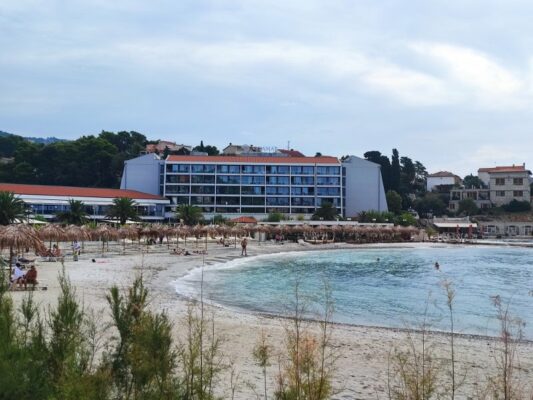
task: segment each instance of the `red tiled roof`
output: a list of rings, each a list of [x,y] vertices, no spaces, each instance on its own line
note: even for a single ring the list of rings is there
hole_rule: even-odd
[[[224,162],[246,164],[244,163],[257,164],[277,163],[280,164],[340,164],[339,160],[335,157],[330,156],[310,157],[295,157],[255,156],[192,156],[170,155],[167,159],[167,161],[174,162],[196,162],[219,163]]]
[[[435,173],[427,175],[427,177],[456,177],[456,175],[450,172],[446,171],[440,171]]]
[[[295,150],[290,150],[278,149],[278,150],[280,153],[288,155],[290,157],[305,157],[305,155],[299,151]]]
[[[526,170],[525,165],[521,165],[517,166],[514,165],[510,166],[498,166],[490,168],[482,168],[478,169],[478,172],[499,173],[521,172],[527,172],[530,174],[532,173],[528,170]]]
[[[230,220],[230,222],[237,223],[241,223],[256,224],[257,222],[257,220],[253,217],[246,216],[242,216],[240,217],[234,218]]]
[[[119,198],[124,198],[141,199],[145,200],[149,199],[156,200],[165,200],[164,198],[159,196],[131,190],[100,188],[71,187],[65,186],[31,185],[22,184],[0,183],[0,191],[12,192],[19,195],[33,195],[54,196],[77,197]]]

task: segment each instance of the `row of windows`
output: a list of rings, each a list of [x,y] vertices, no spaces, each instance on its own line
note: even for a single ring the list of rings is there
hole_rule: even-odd
[[[527,191],[513,191],[513,197],[527,197],[528,193]],[[506,195],[506,191],[496,191],[495,194],[496,197],[505,197]]]
[[[239,205],[248,206],[257,206],[261,205],[274,206],[315,206],[319,207],[325,200],[321,198],[309,198],[269,197],[225,197],[203,196],[179,196],[177,199],[177,204],[210,205],[239,206]],[[327,199],[327,201],[337,207],[340,207],[340,201],[337,197],[332,199]]]
[[[167,164],[167,172],[174,173],[212,173],[233,174],[256,174],[305,175],[315,175],[315,167],[311,166],[303,166],[253,165],[224,165],[202,164]],[[340,167],[334,167],[318,166],[316,169],[316,175],[340,175]]]
[[[524,185],[524,179],[522,178],[512,178],[513,185],[517,186],[521,186]],[[495,185],[498,186],[504,186],[506,183],[506,178],[495,178]]]
[[[266,207],[242,207],[210,206],[202,206],[201,209],[203,213],[232,213],[255,214],[261,214],[277,212],[286,213],[290,212],[288,207],[278,207],[274,206]],[[317,210],[313,207],[305,208],[300,207],[296,208],[291,208],[290,211],[294,214],[312,214]]]
[[[241,184],[248,185],[260,185],[264,184],[271,185],[315,185],[315,177],[296,176],[291,178],[282,176],[266,176],[252,176],[220,175],[216,175],[216,184],[233,184],[237,185]],[[177,183],[186,184],[190,183],[197,184],[215,184],[215,176],[211,175],[167,175],[166,179],[168,183]],[[337,186],[341,183],[338,177],[316,177],[316,185],[325,186]]]
[[[178,185],[174,186],[167,186],[166,191],[167,194],[209,194],[232,195],[236,195],[240,194],[245,195],[280,195],[315,196],[340,196],[340,189],[337,187],[319,187],[315,189],[314,187],[300,187],[296,188],[282,187],[247,186],[240,187],[238,186],[197,186]]]
[[[30,207],[31,212],[36,215],[53,215],[62,212],[70,211],[70,205],[41,204],[32,204]],[[137,206],[136,208],[139,215],[144,216],[158,216],[163,214],[163,205],[154,205],[152,206]],[[90,219],[91,216],[106,216],[109,212],[109,206],[98,205],[90,206],[91,205],[85,207],[85,211]]]

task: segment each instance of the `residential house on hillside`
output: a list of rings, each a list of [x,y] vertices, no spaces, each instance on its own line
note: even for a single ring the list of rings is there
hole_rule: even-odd
[[[428,192],[434,191],[443,192],[450,192],[455,186],[461,185],[462,181],[460,177],[456,175],[451,172],[445,171],[439,171],[439,172],[427,175],[426,188]]]
[[[449,208],[453,211],[457,210],[460,201],[469,198],[475,201],[478,208],[489,208],[495,206],[502,206],[508,204],[513,200],[531,202],[531,198],[530,181],[531,171],[526,169],[525,164],[520,165],[501,166],[490,168],[480,168],[478,171],[478,176],[486,185],[488,189],[469,189],[465,188],[452,190],[450,200]]]
[[[173,154],[181,153],[184,154],[189,154],[192,150],[192,146],[185,145],[181,144],[177,144],[174,142],[160,140],[157,144],[148,144],[145,149],[147,153],[152,153],[163,154],[168,147],[168,151]]]

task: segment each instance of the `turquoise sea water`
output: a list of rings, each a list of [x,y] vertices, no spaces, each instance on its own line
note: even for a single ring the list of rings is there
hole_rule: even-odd
[[[278,314],[286,314],[294,302],[294,290],[296,281],[302,298],[308,299],[309,317],[315,317],[320,307],[314,302],[323,296],[324,281],[330,286],[335,308],[333,320],[344,323],[391,327],[415,327],[426,318],[433,330],[447,330],[449,326],[445,292],[442,285],[443,280],[451,281],[455,290],[455,322],[457,332],[487,335],[497,335],[497,322],[491,296],[499,295],[512,314],[525,322],[524,333],[526,338],[533,339],[533,298],[530,292],[533,288],[533,248],[478,247],[454,247],[339,250],[296,252],[239,259],[219,266],[204,267],[203,294],[207,300],[229,307]],[[177,292],[189,296],[199,296],[201,272],[199,268],[176,283]],[[438,260],[441,270],[435,270],[434,265]]]

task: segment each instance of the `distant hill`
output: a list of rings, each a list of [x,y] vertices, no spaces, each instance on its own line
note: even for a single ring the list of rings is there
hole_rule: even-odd
[[[43,144],[49,144],[62,141],[66,141],[65,139],[61,139],[54,137],[41,138],[35,137],[27,137],[6,132],[2,131],[0,131],[0,137],[5,137],[11,135],[22,137],[27,140],[34,143]]]

